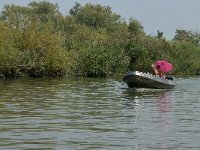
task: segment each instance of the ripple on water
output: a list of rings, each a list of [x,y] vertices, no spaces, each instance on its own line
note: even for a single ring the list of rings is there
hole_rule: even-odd
[[[46,149],[50,150],[79,149],[109,149],[113,150],[120,149],[146,149],[151,150],[160,149],[200,149],[199,142],[200,136],[199,132],[200,124],[199,110],[200,106],[199,100],[200,78],[177,78],[177,85],[175,89],[169,90],[135,89],[128,89],[123,83],[116,80],[108,79],[84,79],[80,78],[72,79],[33,79],[29,80],[25,79],[19,80],[1,81],[0,92],[0,117],[1,121],[0,128],[0,149]]]

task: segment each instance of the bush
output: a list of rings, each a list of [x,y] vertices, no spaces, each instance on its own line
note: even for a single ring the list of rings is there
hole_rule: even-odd
[[[128,62],[128,60],[122,50],[106,49],[108,48],[102,47],[88,47],[85,49],[81,49],[78,53],[76,61],[76,65],[74,69],[75,74],[79,76],[101,77],[110,76],[115,75],[119,73],[122,73],[127,70]]]

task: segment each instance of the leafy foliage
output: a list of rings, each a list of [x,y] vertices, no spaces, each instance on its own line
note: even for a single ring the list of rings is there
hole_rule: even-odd
[[[102,77],[111,76],[123,73],[129,70],[151,71],[151,63],[158,59],[168,60],[174,64],[174,73],[179,74],[200,74],[200,60],[199,62],[200,50],[199,43],[200,37],[199,33],[194,33],[190,31],[182,30],[177,30],[173,40],[169,41],[165,39],[163,32],[158,30],[158,35],[154,37],[145,34],[142,24],[137,20],[132,18],[127,22],[119,15],[112,12],[111,7],[106,6],[87,4],[83,6],[76,2],[74,6],[70,11],[70,15],[64,16],[59,12],[58,5],[44,1],[42,2],[32,2],[27,6],[5,5],[0,17],[0,73],[7,77],[31,76],[35,77],[50,76],[61,76],[70,75],[79,76]]]

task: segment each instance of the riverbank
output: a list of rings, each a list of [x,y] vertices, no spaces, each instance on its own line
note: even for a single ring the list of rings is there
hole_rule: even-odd
[[[166,60],[173,64],[174,67],[173,74],[192,75],[200,74],[200,49],[199,44],[200,34],[193,33],[189,31],[181,30],[177,30],[173,40],[169,41],[165,39],[164,34],[159,30],[157,36],[151,36],[146,34],[142,25],[138,20],[132,18],[128,21],[124,21],[120,15],[112,12],[111,7],[98,5],[87,4],[83,6],[77,3],[74,6],[70,11],[70,14],[65,16],[60,13],[57,5],[45,1],[43,2],[34,2],[29,4],[29,6],[23,6],[9,5],[5,6],[0,16],[0,74],[5,77],[17,78],[22,77],[43,77],[47,76],[52,77],[72,76],[91,77],[107,77],[125,73],[128,70],[139,70],[143,72],[151,72],[151,64],[157,60]]]

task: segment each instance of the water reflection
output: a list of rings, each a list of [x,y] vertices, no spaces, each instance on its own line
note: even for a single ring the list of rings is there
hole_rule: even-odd
[[[170,97],[171,99],[171,93],[169,92],[164,92],[166,93],[161,93],[161,95],[159,95],[159,99],[158,104],[159,110],[164,113],[166,112],[170,112],[171,111],[172,103]]]
[[[173,99],[171,99],[171,92],[166,92],[159,95],[157,106],[159,110],[159,112],[156,118],[156,122],[158,130],[160,131],[158,140],[156,144],[156,149],[159,150],[164,149],[166,150],[171,148],[171,146],[168,140],[168,138],[170,133],[171,125],[172,127],[171,120],[172,116],[171,112],[173,108],[172,101],[173,103]]]
[[[10,80],[0,81],[0,148],[11,150],[40,149],[61,150],[67,149],[71,150],[78,149],[111,149],[109,150],[124,149],[128,150],[137,149],[146,149],[150,150],[161,149],[169,150],[176,149],[183,149],[187,146],[182,146],[182,143],[198,149],[198,139],[200,138],[198,130],[200,126],[199,111],[200,106],[199,99],[199,80],[181,80],[177,87],[172,90],[161,90],[139,89],[138,90],[126,88],[121,82],[111,79],[91,79],[74,78],[70,79],[34,79]]]
[[[123,94],[125,97],[126,104],[128,107],[132,106],[135,110],[138,125],[141,124],[146,127],[143,132],[142,137],[137,138],[147,142],[147,145],[149,145],[148,149],[157,149],[159,150],[163,149],[167,150],[172,148],[171,142],[170,144],[169,139],[171,133],[172,121],[171,119],[173,114],[172,115],[173,108],[174,94],[173,90],[163,90],[141,89],[128,89],[123,92]],[[152,123],[149,128],[147,124],[148,123],[152,121]],[[141,147],[139,143],[137,147]],[[141,118],[145,118],[142,120],[141,122]],[[148,137],[149,139],[145,138]]]

